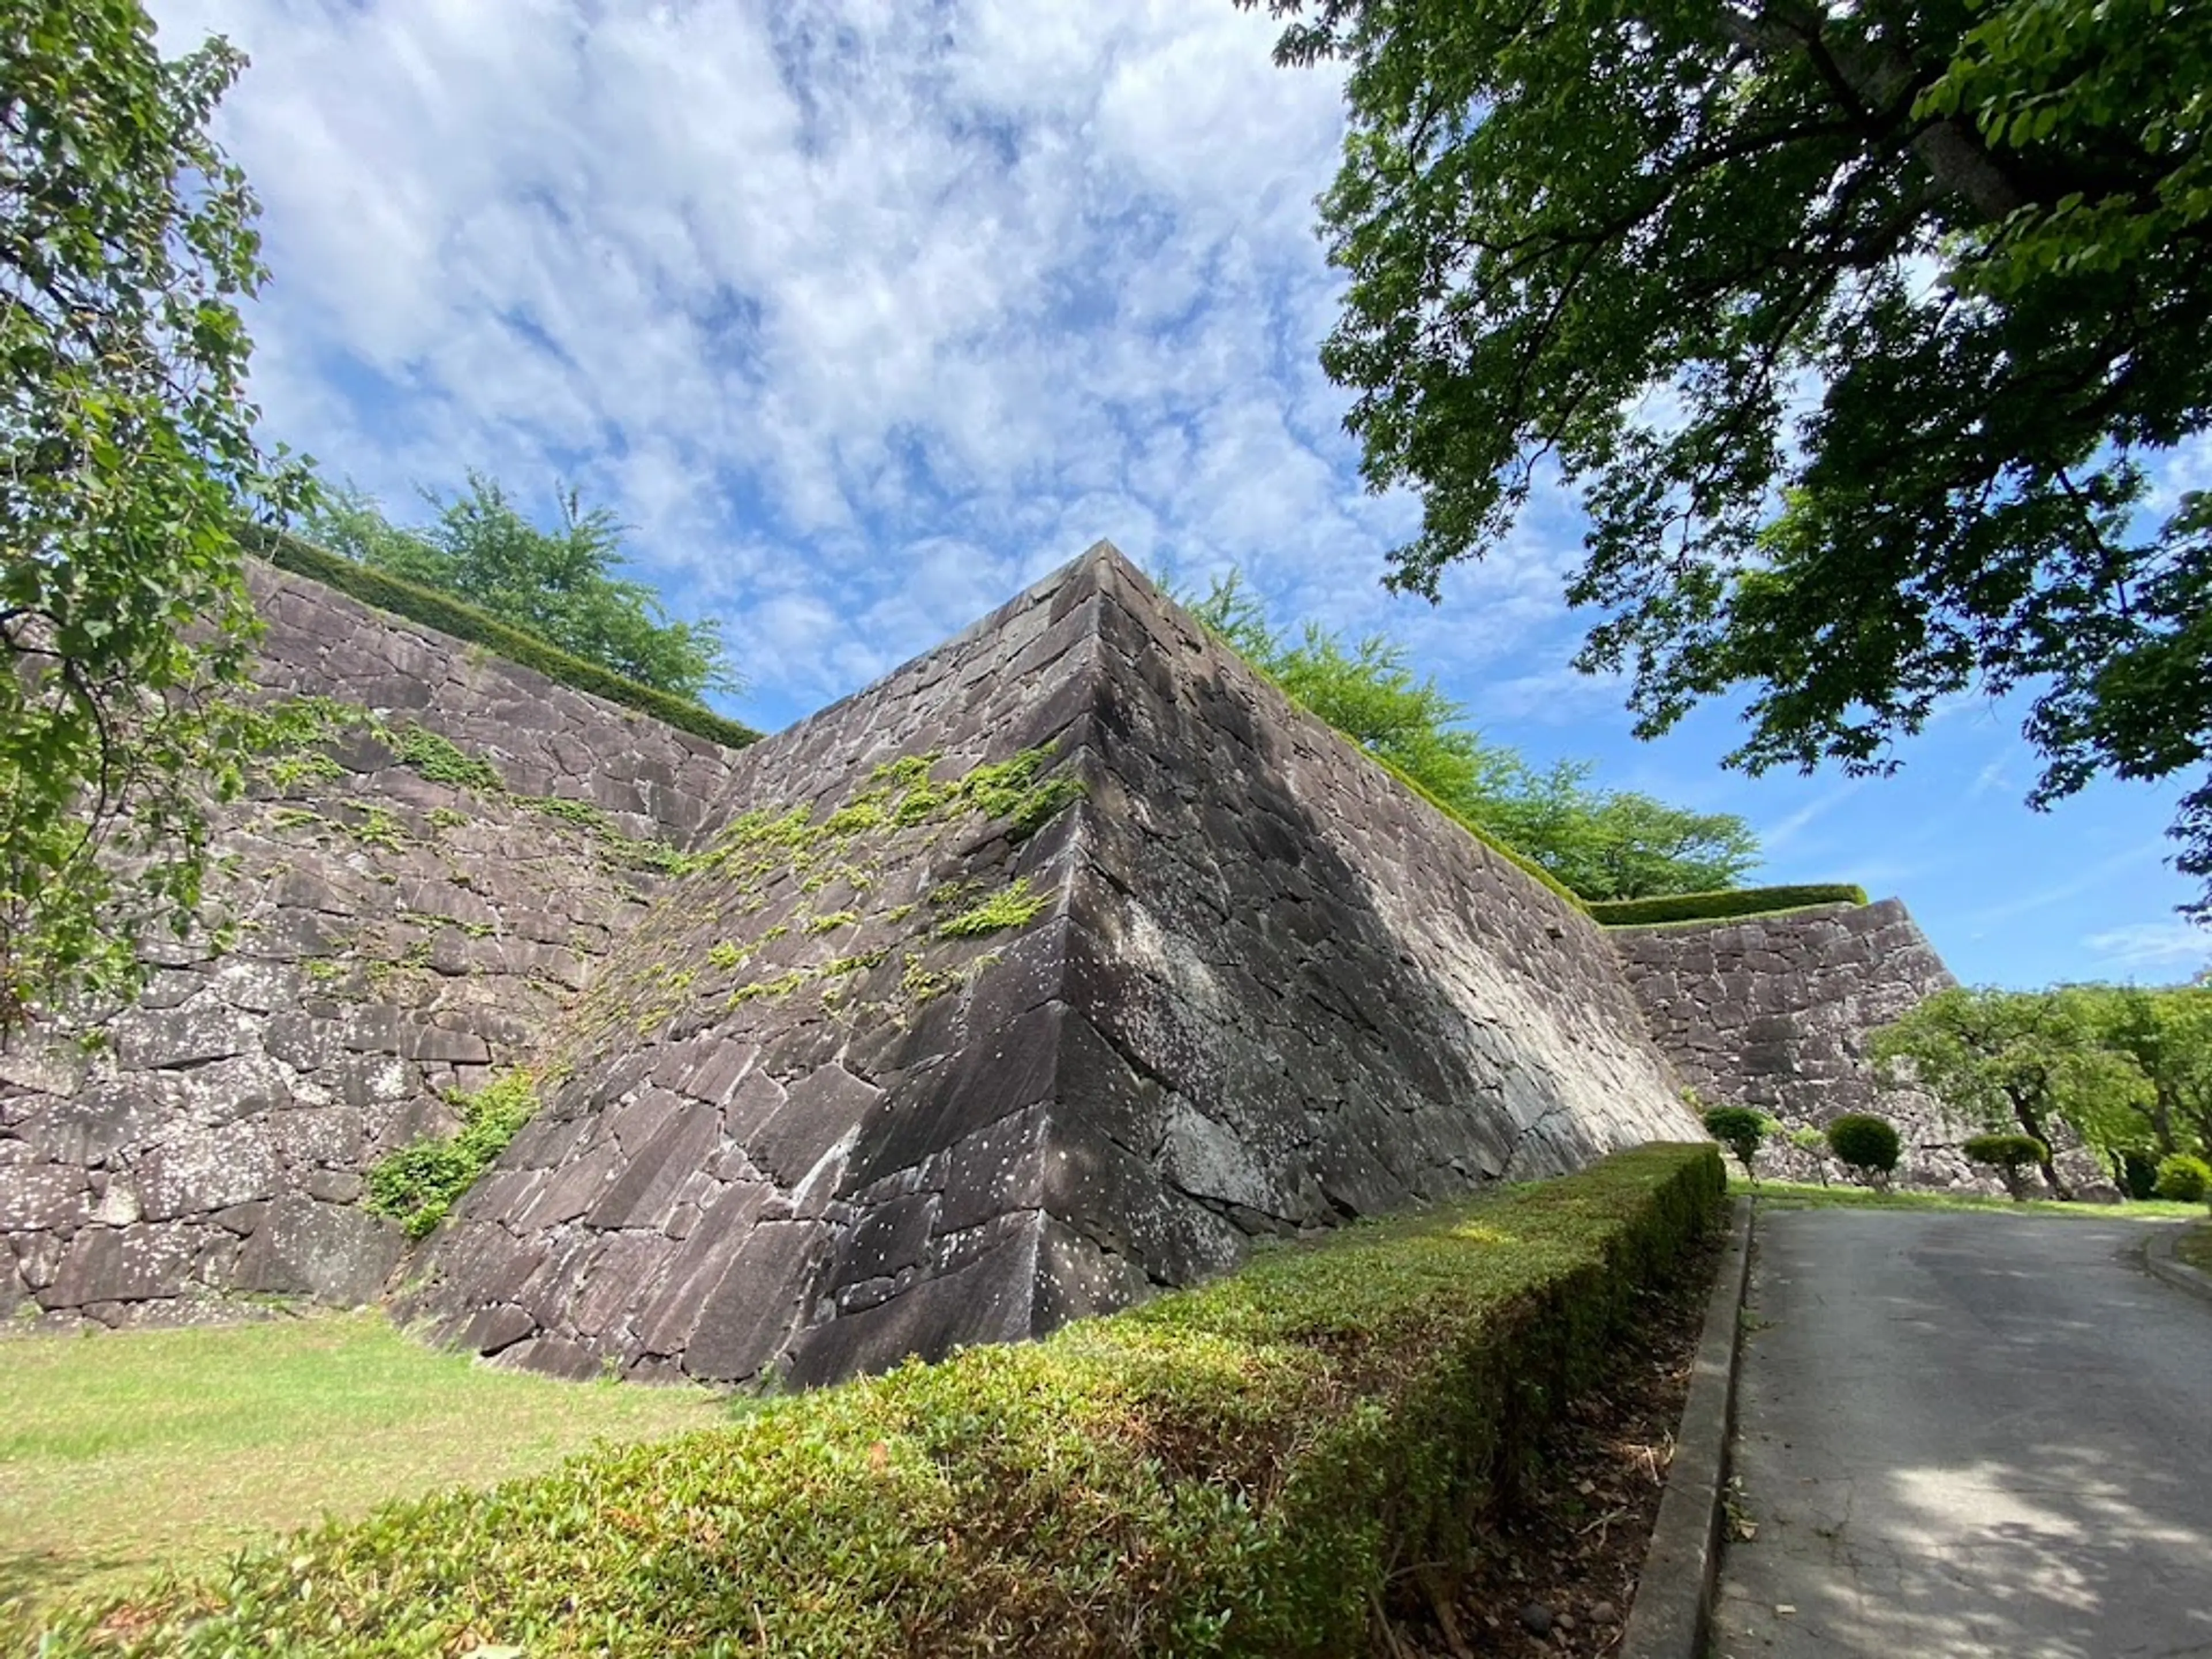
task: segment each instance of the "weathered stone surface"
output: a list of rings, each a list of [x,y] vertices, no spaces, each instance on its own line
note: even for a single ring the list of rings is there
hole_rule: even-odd
[[[1955,981],[1900,902],[1890,898],[1865,907],[1846,905],[1709,924],[1613,929],[1610,933],[1656,1038],[1691,1086],[1712,1103],[1745,1103],[1771,1114],[1790,1127],[1822,1127],[1845,1112],[1875,1112],[1897,1122],[1904,1145],[1898,1179],[1913,1186],[1992,1191],[1996,1185],[1956,1149],[1964,1130],[1947,1121],[1933,1099],[1920,1091],[1881,1089],[1867,1054],[1870,1034]],[[1760,1151],[1759,1169],[1782,1178],[1813,1180],[1817,1160],[1776,1137]]]
[[[318,1202],[303,1195],[289,1194],[274,1200],[260,1225],[252,1233],[239,1260],[233,1287],[242,1291],[304,1296],[343,1306],[374,1301],[379,1297],[405,1244],[398,1225],[354,1206]]]
[[[609,775],[624,780],[612,836],[688,841],[728,780],[728,753],[297,580],[255,566],[249,578],[268,626],[258,675],[273,693],[312,696],[420,725],[490,765],[507,786],[496,791],[434,781],[356,724],[313,757],[311,775],[282,783],[269,776],[218,814],[212,896],[240,924],[235,947],[218,955],[201,941],[153,941],[159,969],[145,999],[112,1022],[107,1051],[90,1060],[61,1039],[0,1056],[0,1239],[79,1264],[101,1292],[76,1299],[103,1321],[130,1320],[132,1297],[198,1303],[234,1288],[361,1297],[369,1273],[316,1266],[386,1231],[355,1210],[367,1166],[397,1145],[455,1125],[445,1091],[473,1088],[536,1053],[537,1042],[615,938],[644,909],[656,878],[627,868],[611,835],[536,806],[528,797],[601,801]],[[128,1273],[111,1261],[116,1241],[79,1231],[143,1226],[176,1231],[175,1248],[133,1245]],[[205,1220],[222,1239],[219,1250],[195,1244]]]
[[[528,1183],[481,1182],[426,1258],[427,1287],[411,1306],[471,1346],[495,1334],[507,1362],[570,1369],[578,1348],[638,1371],[741,1382],[772,1367],[815,1381],[970,1341],[1012,1340],[1233,1266],[1253,1239],[1576,1166],[1617,1145],[1697,1133],[1599,930],[1433,811],[1211,641],[1109,550],[1097,550],[926,659],[738,757],[696,845],[711,857],[623,939],[550,1043],[574,1069],[504,1162]],[[939,805],[977,769],[1055,743],[1048,774],[1080,782],[1082,799],[1037,826]],[[519,1284],[479,1241],[513,1239],[540,1264]],[[951,926],[971,908],[1025,895],[1003,927]]]

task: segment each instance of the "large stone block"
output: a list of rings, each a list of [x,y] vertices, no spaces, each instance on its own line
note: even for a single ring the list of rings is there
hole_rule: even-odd
[[[882,684],[744,753],[701,823],[705,866],[667,889],[547,1042],[570,1076],[506,1161],[530,1186],[483,1182],[428,1254],[419,1308],[457,1340],[568,1375],[579,1358],[735,1382],[770,1370],[823,1381],[969,1341],[1013,1340],[1233,1266],[1253,1239],[1575,1166],[1627,1142],[1697,1133],[1599,931],[1282,698],[1103,547]],[[1058,780],[1036,815],[983,810],[969,787],[1033,744],[1066,739],[1027,781]],[[523,1285],[480,1241],[487,1227],[540,1262]],[[611,803],[653,781],[643,766],[600,782]]]

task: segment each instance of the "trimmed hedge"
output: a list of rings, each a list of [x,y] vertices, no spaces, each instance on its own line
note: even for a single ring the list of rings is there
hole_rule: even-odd
[[[1725,1201],[1717,1147],[1646,1146],[1577,1175],[1261,1253],[1232,1277],[1022,1346],[970,1348],[945,1361],[761,1404],[731,1427],[577,1458],[550,1475],[387,1507],[362,1522],[333,1523],[239,1559],[228,1571],[63,1615],[46,1634],[44,1654],[444,1656],[478,1646],[550,1656],[781,1653],[831,1655],[1332,1655],[1365,1652],[1370,1613],[1395,1578],[1462,1560],[1483,1513],[1532,1469],[1536,1434],[1569,1397],[1601,1376],[1610,1341],[1638,1316],[1638,1291],[1678,1272]]]
[[[453,635],[580,691],[603,698],[725,747],[741,748],[758,740],[761,733],[688,700],[635,682],[565,651],[441,591],[398,578],[313,545],[289,532],[248,524],[237,537],[243,549],[287,572],[322,583],[367,605]]]
[[[1831,903],[1869,904],[1867,890],[1855,884],[1829,884],[1760,887],[1636,899],[1589,902],[1586,908],[1601,926],[1615,927],[1719,919],[1762,915]]]

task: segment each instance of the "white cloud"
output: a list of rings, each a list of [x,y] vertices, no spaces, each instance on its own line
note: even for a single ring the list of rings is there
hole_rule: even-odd
[[[2108,971],[2124,975],[2140,971],[2183,977],[2212,965],[2212,932],[2184,921],[2130,924],[2087,935],[2081,944]]]

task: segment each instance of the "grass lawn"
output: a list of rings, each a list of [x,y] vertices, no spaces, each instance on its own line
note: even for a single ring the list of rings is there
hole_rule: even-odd
[[[2176,1243],[2176,1255],[2180,1261],[2205,1273],[2212,1273],[2212,1220],[2187,1231]]]
[[[1729,1177],[1731,1194],[1750,1194],[1775,1208],[1798,1208],[1820,1206],[1960,1211],[1972,1210],[2056,1215],[2089,1219],[2191,1219],[2204,1214],[2203,1204],[2153,1200],[2130,1201],[2115,1205],[2060,1202],[2044,1199],[2017,1202],[2006,1198],[1936,1193],[1895,1191],[1884,1194],[1864,1187],[1838,1183],[1829,1186],[1766,1180],[1749,1183],[1733,1168]]]
[[[245,1544],[332,1514],[357,1516],[383,1501],[458,1484],[478,1486],[546,1469],[598,1439],[635,1441],[727,1421],[726,1407],[702,1390],[570,1383],[497,1370],[420,1344],[376,1314],[322,1313],[231,1327],[0,1338],[0,1601],[117,1587],[154,1566],[200,1567]]]

